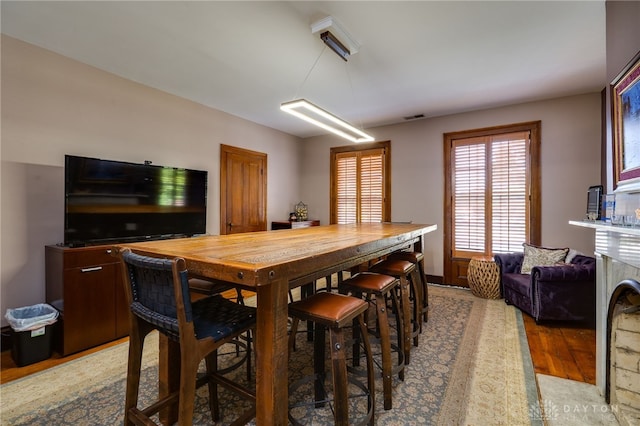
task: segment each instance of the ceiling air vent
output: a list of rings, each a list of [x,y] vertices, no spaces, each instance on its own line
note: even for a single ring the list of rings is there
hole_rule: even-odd
[[[415,114],[417,115],[409,116],[405,116],[404,119],[406,121],[415,120],[423,118],[425,118],[424,114]]]

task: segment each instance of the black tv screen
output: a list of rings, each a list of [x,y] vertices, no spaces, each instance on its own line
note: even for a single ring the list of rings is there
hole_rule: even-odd
[[[202,171],[65,155],[65,212],[64,245],[81,245],[125,241],[135,241],[206,233],[206,213],[207,171]]]

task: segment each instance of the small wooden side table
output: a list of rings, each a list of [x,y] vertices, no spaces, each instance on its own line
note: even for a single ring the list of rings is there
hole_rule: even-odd
[[[471,259],[468,266],[467,276],[470,289],[475,296],[490,299],[500,299],[500,275],[499,268],[492,257],[488,256],[478,256]]]
[[[320,226],[320,220],[308,220],[306,221],[273,221],[271,230],[288,229],[293,229],[309,227],[314,226]]]

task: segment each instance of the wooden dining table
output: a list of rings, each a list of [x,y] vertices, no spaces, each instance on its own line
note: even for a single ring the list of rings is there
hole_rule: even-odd
[[[190,274],[232,283],[239,288],[254,291],[257,296],[257,324],[255,341],[256,369],[256,424],[261,425],[287,425],[288,394],[287,310],[289,290],[309,283],[337,272],[347,270],[398,250],[410,247],[422,251],[422,237],[435,230],[437,225],[401,223],[375,223],[368,224],[331,225],[294,229],[152,241],[119,245],[115,248],[129,247],[135,252],[157,257],[184,258]],[[179,349],[167,339],[161,339],[159,367],[160,393],[165,394],[178,386]],[[167,414],[163,420],[171,421],[172,414]]]

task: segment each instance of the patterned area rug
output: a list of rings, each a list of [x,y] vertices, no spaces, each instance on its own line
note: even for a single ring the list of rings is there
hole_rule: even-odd
[[[383,410],[381,381],[377,380],[376,405],[376,423],[382,425],[541,425],[536,385],[520,312],[500,300],[488,300],[475,297],[467,290],[430,285],[430,314],[420,338],[420,345],[412,349],[410,365],[406,369],[404,382],[394,378],[393,410]],[[0,387],[0,397],[2,402],[1,425],[122,425],[128,344],[124,343]],[[146,343],[141,400],[142,405],[157,394],[157,335],[152,335]],[[290,364],[292,381],[311,370],[311,346],[300,333]],[[208,390],[204,387],[197,391],[194,425],[213,425],[207,403]],[[247,405],[231,394],[221,390],[223,424],[233,421],[235,413]],[[314,409],[302,416],[313,425],[332,425],[329,409]],[[241,369],[236,372],[241,378],[245,374]]]

